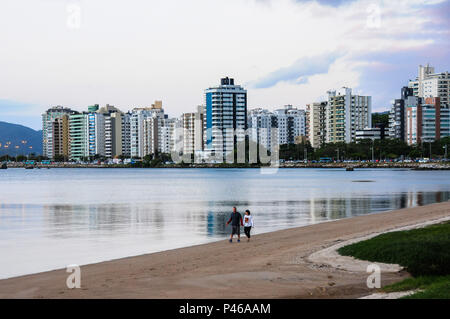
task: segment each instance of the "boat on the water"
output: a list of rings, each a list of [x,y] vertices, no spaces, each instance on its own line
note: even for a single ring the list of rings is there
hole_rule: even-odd
[[[2,163],[0,167],[0,169],[7,169],[7,164],[6,163]]]
[[[346,167],[346,171],[354,171],[354,168],[352,167]]]

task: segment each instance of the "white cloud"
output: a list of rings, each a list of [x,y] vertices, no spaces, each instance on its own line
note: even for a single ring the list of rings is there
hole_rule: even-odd
[[[326,75],[313,75],[306,84],[279,83],[274,87],[249,91],[249,107],[264,106],[272,108],[288,103],[302,106],[315,100],[328,89],[344,85],[359,86],[359,64],[354,59],[368,52],[409,50],[431,44],[435,40],[422,27],[433,17],[421,16],[421,6],[440,1],[355,1],[338,8],[322,5],[316,2],[298,2],[291,0],[262,1],[252,0],[230,0],[226,1],[200,0],[183,1],[167,0],[134,0],[125,2],[116,0],[79,1],[33,0],[4,0],[0,5],[0,98],[43,105],[41,112],[50,105],[61,104],[82,109],[93,103],[110,103],[127,110],[134,106],[151,104],[155,99],[162,99],[169,114],[174,115],[193,110],[196,105],[203,102],[203,89],[218,83],[220,77],[227,75],[235,77],[237,83],[249,83],[292,64],[302,58],[320,55],[326,52],[333,52],[343,57],[334,62]],[[81,11],[80,29],[67,28],[67,4],[79,4]],[[367,28],[368,8],[372,3],[379,5],[381,16],[380,28]],[[414,32],[423,37],[414,38]]]

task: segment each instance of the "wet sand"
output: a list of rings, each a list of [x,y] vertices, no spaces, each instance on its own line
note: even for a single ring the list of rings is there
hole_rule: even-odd
[[[450,201],[425,206],[361,216],[253,236],[251,242],[247,242],[244,235],[240,244],[235,241],[231,244],[225,239],[219,242],[81,266],[81,289],[68,289],[66,285],[67,273],[65,269],[0,280],[0,298],[357,298],[374,293],[373,289],[367,288],[366,281],[368,274],[361,272],[351,272],[309,262],[307,258],[310,254],[341,241],[401,227],[450,216]],[[382,285],[393,283],[409,276],[404,270],[398,273],[382,273]]]

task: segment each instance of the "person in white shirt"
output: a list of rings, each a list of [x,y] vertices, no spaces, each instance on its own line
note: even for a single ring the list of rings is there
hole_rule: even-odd
[[[253,217],[248,209],[247,211],[246,209],[245,214],[243,220],[244,218],[244,232],[247,237],[248,240],[246,241],[250,241],[251,235],[250,236],[251,228],[254,226]]]

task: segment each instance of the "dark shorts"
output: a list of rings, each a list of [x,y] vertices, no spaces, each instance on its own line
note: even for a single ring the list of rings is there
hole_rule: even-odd
[[[236,234],[240,234],[240,227],[239,225],[235,226],[233,224],[232,229],[232,235]]]

